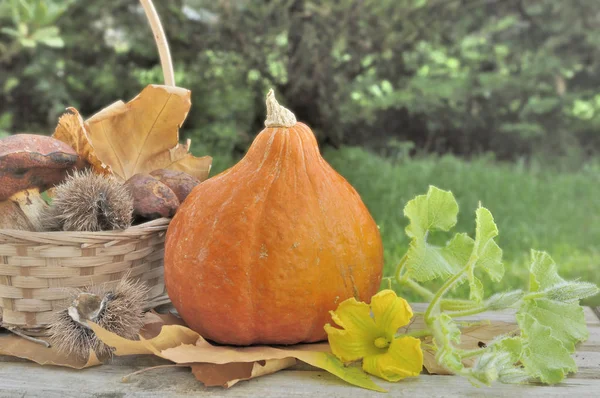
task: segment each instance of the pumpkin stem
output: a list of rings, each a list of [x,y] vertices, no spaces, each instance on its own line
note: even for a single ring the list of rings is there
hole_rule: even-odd
[[[265,127],[291,127],[295,125],[297,121],[295,115],[289,110],[279,104],[275,98],[273,89],[270,89],[266,97],[267,117],[265,121]]]

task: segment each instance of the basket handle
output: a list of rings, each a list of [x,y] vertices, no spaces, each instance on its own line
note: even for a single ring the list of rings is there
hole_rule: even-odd
[[[163,72],[165,85],[171,86],[175,86],[175,80],[171,56],[167,40],[157,12],[151,0],[139,0],[144,10],[153,33],[158,50],[162,69]]]

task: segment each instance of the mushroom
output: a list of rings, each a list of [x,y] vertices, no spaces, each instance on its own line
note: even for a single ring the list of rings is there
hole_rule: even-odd
[[[42,211],[47,205],[41,196],[42,192],[60,182],[65,178],[67,174],[75,165],[78,159],[77,153],[68,145],[51,137],[28,134],[16,134],[0,140],[0,229],[16,229],[38,231],[43,230],[42,219]]]
[[[172,217],[175,213],[180,204],[176,195],[168,186],[161,182],[158,178],[148,174],[140,173],[133,176],[124,183],[133,197],[133,215],[139,219],[151,220],[163,217]]]
[[[193,176],[184,172],[165,169],[159,169],[150,173],[150,175],[158,179],[175,193],[180,203],[182,203],[193,189],[196,185],[200,184],[200,180]]]

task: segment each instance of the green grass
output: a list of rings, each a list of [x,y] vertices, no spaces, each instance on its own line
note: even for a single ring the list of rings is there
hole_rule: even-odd
[[[408,240],[404,232],[407,222],[403,215],[404,204],[415,196],[426,192],[429,185],[452,191],[460,205],[460,212],[456,230],[474,235],[474,213],[479,201],[493,213],[500,232],[498,242],[504,253],[506,274],[501,284],[485,280],[486,293],[527,287],[527,267],[530,249],[547,250],[558,263],[561,275],[568,279],[580,279],[600,284],[600,175],[592,172],[564,173],[551,172],[539,167],[535,170],[514,164],[503,164],[484,158],[467,161],[450,156],[418,158],[395,164],[390,161],[357,148],[346,148],[336,151],[326,151],[325,157],[358,191],[380,227],[385,250],[385,275],[391,275],[397,263],[407,250]],[[600,296],[587,300],[586,304],[600,305]],[[407,295],[411,300],[417,296]]]

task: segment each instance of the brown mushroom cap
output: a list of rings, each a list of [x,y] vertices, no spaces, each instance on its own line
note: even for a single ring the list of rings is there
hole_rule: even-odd
[[[158,178],[161,182],[169,187],[176,195],[181,204],[187,197],[194,187],[200,184],[200,180],[193,176],[184,172],[165,169],[159,169],[150,173],[151,176]]]
[[[17,134],[0,140],[0,201],[6,200],[14,194],[25,189],[38,188],[43,191],[62,181],[78,160],[78,155],[69,145],[51,137],[29,134]]]
[[[134,175],[128,180],[124,184],[132,195],[134,202],[133,206],[134,210],[134,216],[149,220],[165,217],[172,217],[175,213],[180,204],[176,195],[168,186],[164,184],[157,178],[148,174],[142,173]]]

